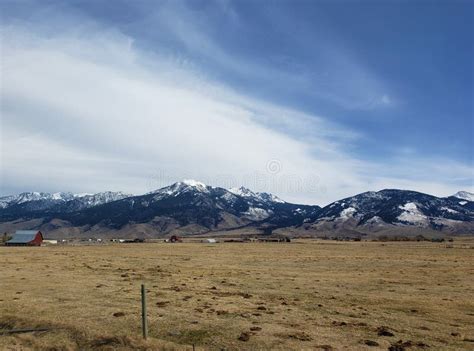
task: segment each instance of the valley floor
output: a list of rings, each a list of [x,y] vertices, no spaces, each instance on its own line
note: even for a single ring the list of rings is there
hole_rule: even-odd
[[[131,349],[174,350],[202,350],[387,350],[392,345],[400,345],[395,350],[474,350],[474,249],[474,240],[463,243],[456,241],[451,249],[445,243],[407,242],[389,243],[365,242],[298,241],[290,243],[224,243],[212,244],[190,243],[169,244],[161,243],[42,247],[36,248],[0,247],[0,334],[6,330],[28,328],[48,328],[41,332],[0,335],[0,349],[9,350],[43,349],[48,350]],[[149,332],[149,340],[141,340],[140,313],[140,285],[143,281],[147,285]]]

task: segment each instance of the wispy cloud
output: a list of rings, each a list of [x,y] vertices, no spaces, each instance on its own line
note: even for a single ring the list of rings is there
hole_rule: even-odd
[[[271,87],[284,93],[297,94],[319,99],[347,110],[366,110],[394,106],[389,87],[380,79],[350,51],[345,48],[345,43],[334,33],[327,35],[310,30],[310,24],[301,19],[297,26],[288,18],[288,14],[277,6],[272,7],[271,15],[260,26],[259,30],[270,29],[282,44],[289,43],[313,59],[309,62],[299,62],[293,58],[293,53],[289,50],[285,56],[279,51],[268,49],[266,55],[257,57],[252,49],[250,53],[237,50],[229,50],[232,46],[219,40],[219,25],[224,24],[229,32],[239,32],[243,35],[253,35],[248,30],[249,24],[240,18],[229,2],[217,2],[219,9],[223,9],[219,14],[220,22],[216,24],[216,19],[212,16],[190,7],[188,2],[177,1],[164,3],[150,10],[144,18],[140,19],[140,28],[146,28],[145,32],[152,31],[152,34],[143,33],[149,42],[158,43],[153,49],[158,52],[174,53],[178,50],[186,52],[191,60],[204,63],[208,74],[225,74],[229,77],[238,77],[246,82],[252,81],[261,87]],[[277,30],[277,28],[292,28],[291,32]],[[265,16],[265,10],[260,15]]]

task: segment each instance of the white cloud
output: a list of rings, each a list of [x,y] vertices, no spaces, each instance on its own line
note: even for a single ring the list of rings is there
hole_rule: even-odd
[[[277,191],[282,188],[294,190],[295,186],[282,179],[291,176],[308,179],[317,175],[322,182],[337,180],[341,167],[347,168],[351,162],[338,152],[338,147],[327,135],[339,138],[344,132],[316,117],[312,118],[301,113],[250,99],[177,68],[170,74],[171,62],[164,62],[169,71],[145,70],[140,66],[142,53],[135,51],[127,38],[91,33],[88,40],[68,35],[47,38],[9,28],[2,63],[2,118],[4,125],[2,142],[4,147],[2,171],[6,180],[21,179],[24,184],[46,183],[50,179],[49,189],[58,186],[78,191],[98,190],[99,186],[106,184],[115,188],[122,186],[128,191],[144,192],[151,178],[158,174],[169,174],[179,179],[185,177],[216,179],[232,178],[252,182],[262,190]],[[263,121],[273,120],[275,125],[317,129],[310,145],[307,137],[300,140],[268,127]],[[268,174],[266,167],[269,160],[277,160],[282,164],[281,174]],[[16,177],[33,164],[41,175]],[[318,153],[323,162],[313,159],[311,153]],[[129,179],[137,179],[136,184],[130,184]],[[287,194],[296,199],[298,194]]]
[[[2,148],[1,152],[2,192],[34,190],[91,192],[109,189],[141,193],[183,178],[195,178],[214,185],[233,186],[245,185],[259,191],[270,191],[290,201],[322,204],[377,187],[393,187],[398,185],[408,188],[450,191],[458,190],[455,186],[446,185],[436,188],[436,183],[426,183],[424,179],[411,182],[403,178],[381,177],[376,165],[352,158],[347,149],[360,135],[332,123],[320,116],[312,116],[287,108],[238,94],[224,85],[212,80],[179,59],[151,55],[135,48],[132,39],[113,30],[78,28],[74,33],[50,34],[11,26],[3,28],[2,78]],[[467,167],[462,174],[473,170]]]

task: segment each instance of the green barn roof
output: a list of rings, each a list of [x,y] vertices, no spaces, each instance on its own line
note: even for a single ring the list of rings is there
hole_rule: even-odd
[[[24,243],[29,243],[29,242],[34,240],[36,235],[39,231],[37,230],[18,230],[9,241],[6,242],[9,244],[14,244],[19,243],[17,244]]]

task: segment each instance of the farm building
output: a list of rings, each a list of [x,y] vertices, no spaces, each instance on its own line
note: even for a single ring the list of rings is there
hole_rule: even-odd
[[[43,236],[41,232],[36,230],[19,230],[15,232],[12,238],[5,243],[5,245],[10,246],[40,246],[43,241]]]
[[[165,242],[175,243],[180,242],[182,242],[182,240],[179,236],[175,235],[172,235],[170,238],[165,240]]]
[[[43,239],[42,244],[51,245],[56,245],[58,244],[58,240],[54,239]]]

